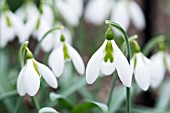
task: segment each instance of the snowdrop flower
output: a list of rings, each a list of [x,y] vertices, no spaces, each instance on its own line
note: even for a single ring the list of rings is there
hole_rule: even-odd
[[[63,17],[69,24],[73,26],[77,26],[79,24],[79,20],[81,16],[83,8],[83,1],[81,0],[63,0],[65,1],[61,0],[57,0],[56,2],[56,6],[60,13]]]
[[[15,37],[15,33],[12,21],[10,20],[13,19],[13,15],[15,15],[9,10],[5,10],[0,16],[0,24],[1,28],[0,37],[0,48],[1,48],[5,47],[8,42],[13,40]]]
[[[113,9],[112,14],[111,18],[112,16],[112,21],[113,21],[120,24],[124,29],[126,32],[128,28],[130,23],[130,21],[131,19],[136,28],[140,30],[144,29],[145,25],[145,21],[143,13],[141,9],[137,3],[136,3],[132,0],[119,0],[116,4],[114,8]]]
[[[110,0],[90,0],[87,4],[85,11],[85,20],[96,25],[100,25],[104,23],[104,21],[108,18],[111,11],[112,1]]]
[[[41,108],[39,111],[39,113],[60,113],[58,112],[54,109],[50,107],[43,107],[45,108]]]
[[[151,84],[152,77],[155,76],[159,75],[159,73],[156,69],[153,62],[143,55],[143,53],[139,52],[137,54],[136,52],[131,60],[131,67],[133,70],[135,79],[140,88],[145,91],[148,89]]]
[[[52,28],[54,20],[53,21],[54,16],[50,7],[48,6],[50,5],[47,5],[43,4],[42,7],[42,13],[40,14],[38,20],[37,18],[36,28],[34,32],[34,37],[38,37],[36,38],[40,41],[45,33]],[[49,33],[43,41],[42,41],[41,45],[42,49],[46,52],[48,52],[53,48],[54,44],[54,35],[55,34],[51,33],[50,34]]]
[[[49,85],[53,88],[57,88],[58,86],[57,80],[56,80],[55,76],[49,68],[43,64],[40,63],[33,58],[32,54],[28,48],[26,49],[27,51],[27,59],[25,64],[21,70],[18,77],[17,82],[17,90],[19,94],[19,95],[23,96],[27,93],[28,95],[33,96],[37,93],[40,87],[40,81],[41,75]]]
[[[75,68],[79,74],[83,74],[84,72],[84,64],[82,59],[78,52],[72,47],[71,47],[69,43],[65,42],[65,38],[63,34],[61,36],[61,41],[59,45],[52,51],[49,57],[48,62],[49,66],[50,66],[57,77],[58,77],[62,74],[64,70],[64,66],[66,61],[72,60],[73,63]]]
[[[93,54],[89,61],[87,65],[86,72],[86,79],[88,84],[92,84],[97,78],[100,72],[100,70],[103,74],[108,75],[112,74],[115,70],[116,69],[118,73],[118,75],[123,84],[127,87],[130,87],[131,85],[132,75],[132,71],[130,66],[126,58],[117,45],[113,39],[113,32],[111,27],[109,27],[106,33],[106,38],[104,42],[100,48]]]
[[[161,51],[157,53],[152,56],[151,59],[155,66],[156,66],[156,70],[160,73],[158,75],[154,75],[152,81],[151,80],[151,85],[153,88],[157,88],[162,82],[164,78],[166,69],[168,69],[169,73],[170,71],[170,55],[167,53],[163,51]]]
[[[39,13],[37,8],[36,7],[33,3],[27,3],[25,4],[18,9],[15,13],[16,13],[16,16],[12,18],[16,34],[17,35],[19,39],[19,43],[23,43],[24,41],[28,40],[30,36],[33,32],[34,28],[35,30],[37,20],[38,18]]]

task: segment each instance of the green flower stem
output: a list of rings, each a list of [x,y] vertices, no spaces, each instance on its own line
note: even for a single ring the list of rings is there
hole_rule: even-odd
[[[143,50],[144,55],[146,55],[147,56],[153,48],[160,44],[160,43],[164,43],[165,39],[165,36],[161,35],[159,36],[157,36],[151,39],[145,46]]]
[[[112,82],[111,89],[107,103],[108,108],[110,108],[110,106],[112,98],[114,88],[116,83],[117,77],[118,75],[116,70],[115,73],[113,75]]]
[[[60,27],[53,28],[46,32],[38,43],[35,49],[34,56],[36,58],[40,50],[40,46],[42,42],[46,37],[48,34],[56,30],[63,29],[63,26],[58,26]]]
[[[127,113],[131,113],[131,102],[130,89],[129,87],[126,87],[126,96],[127,94],[126,99],[127,100],[126,103],[127,109]]]
[[[32,99],[32,103],[33,103],[37,111],[38,113],[40,108],[40,107],[38,102],[36,98],[33,96],[30,98]]]
[[[127,34],[126,33],[120,25],[116,23],[112,22],[108,20],[106,20],[105,23],[112,26],[121,32],[126,43],[127,53],[127,59],[130,65],[130,61],[131,55],[130,46]],[[127,108],[127,113],[131,113],[131,103],[130,92],[130,88],[127,87],[126,89],[127,101],[126,99],[127,102],[127,106],[126,104]]]
[[[24,56],[26,48],[27,47],[29,42],[27,41],[25,41],[21,46],[19,50],[19,61],[22,68],[24,65],[24,58],[25,54]]]

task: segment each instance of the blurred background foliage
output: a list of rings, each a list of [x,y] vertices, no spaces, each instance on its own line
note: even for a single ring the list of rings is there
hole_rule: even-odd
[[[62,113],[67,113],[67,109],[71,109],[73,104],[73,106],[86,100],[96,100],[100,102],[106,102],[110,90],[111,80],[112,76],[102,77],[96,81],[94,85],[88,86],[87,85],[84,77],[78,75],[73,68],[72,64],[67,64],[66,69],[63,75],[59,80],[59,87],[57,91],[48,87],[44,81],[42,81],[40,91],[37,96],[38,100],[42,107],[45,106],[50,106],[54,108]],[[18,60],[18,53],[19,45],[16,37],[15,40],[9,43],[5,48],[0,50],[0,113],[32,113],[34,110],[30,97],[26,96],[25,97],[21,97],[17,94],[16,89],[16,81],[20,70],[20,66]],[[166,43],[170,46],[170,0],[137,0],[136,1],[142,8],[144,12],[145,16],[146,23],[146,27],[143,31],[139,31],[131,24],[127,32],[129,36],[136,34],[139,36],[138,40],[142,47],[154,36],[162,34],[166,36]],[[142,92],[134,82],[132,92],[132,103],[133,101],[132,110],[133,113],[170,113],[170,78],[168,75],[167,78],[159,88],[155,90],[150,89],[146,92]],[[80,20],[80,24],[76,27],[72,28],[73,34],[73,46],[78,50],[86,64],[90,57],[103,41],[105,37],[104,37],[107,27],[103,22],[103,25],[98,26],[88,23],[84,21],[84,16],[83,14]],[[126,96],[125,88],[117,80],[117,85],[112,98],[111,103],[112,109],[111,107],[110,113],[124,113]],[[23,4],[24,0],[6,0],[10,8],[13,12],[19,7]],[[56,99],[55,101],[51,101],[49,96],[49,92],[54,92],[63,96],[68,99],[71,104],[71,106],[67,103],[65,99]],[[38,56],[38,60],[43,61],[47,64],[48,52],[46,55],[42,50]],[[31,37],[29,46],[33,52],[35,47],[38,42]],[[89,112],[89,113],[93,112],[100,113],[99,108]],[[122,38],[118,38],[117,42],[122,43]],[[39,4],[39,0],[34,0],[38,7]],[[88,1],[89,0],[84,0],[84,8]]]

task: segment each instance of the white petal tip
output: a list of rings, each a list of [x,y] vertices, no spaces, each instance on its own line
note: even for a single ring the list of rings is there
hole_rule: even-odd
[[[43,107],[45,108],[41,108],[39,111],[39,113],[58,113],[55,109],[48,107]]]

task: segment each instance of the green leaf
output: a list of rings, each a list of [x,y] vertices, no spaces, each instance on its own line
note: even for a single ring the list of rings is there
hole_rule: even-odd
[[[112,97],[113,95],[110,106],[109,113],[116,113],[119,109],[123,102],[124,100],[125,102],[126,96],[126,88],[123,86],[121,86],[117,88],[116,87],[115,92],[114,90]],[[133,84],[132,83],[131,90],[131,98],[137,94],[141,91],[137,85]]]
[[[93,101],[87,101],[85,102],[84,102],[80,104],[79,104],[73,108],[72,113],[84,113],[91,109],[95,108],[99,108],[102,112],[103,110],[103,113],[107,113],[108,112],[108,108],[106,104],[101,103]]]
[[[169,107],[170,101],[169,102],[170,98],[170,87],[169,89],[170,84],[169,77],[165,82],[164,80],[164,84],[161,86],[159,96],[157,99],[156,108],[163,110],[165,110]]]
[[[73,107],[71,103],[67,98],[62,95],[54,93],[50,93],[50,99],[53,101],[59,102],[57,103],[63,107],[67,108],[68,109],[72,109],[72,107]]]
[[[82,79],[78,78],[77,78],[76,82],[73,82],[75,83],[69,86],[71,87],[69,87],[65,90],[60,93],[63,95],[68,96],[78,90],[83,87],[87,84],[86,81],[85,77],[81,78]]]

